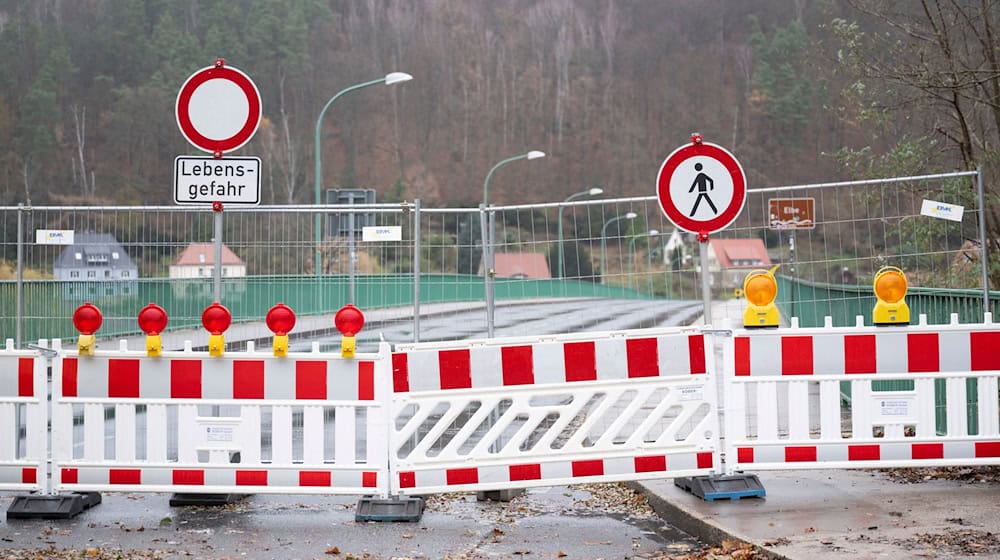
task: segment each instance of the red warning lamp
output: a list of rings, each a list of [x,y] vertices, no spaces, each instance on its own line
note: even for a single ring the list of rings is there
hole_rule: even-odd
[[[364,316],[361,311],[352,304],[347,304],[338,311],[334,318],[335,326],[343,334],[342,345],[342,357],[349,358],[354,357],[355,349],[355,335],[363,328],[364,322]]]
[[[93,355],[96,344],[94,333],[99,329],[103,321],[102,313],[99,308],[89,302],[85,302],[75,310],[72,319],[74,326],[81,334],[78,340],[78,351],[80,355]]]
[[[278,303],[271,308],[266,315],[265,322],[268,327],[275,335],[273,343],[274,355],[279,357],[287,355],[288,347],[288,338],[287,333],[291,331],[294,326],[296,321],[296,317],[292,309],[282,303]]]
[[[209,354],[213,356],[223,356],[225,343],[223,332],[227,330],[231,323],[231,315],[228,309],[218,302],[214,302],[203,311],[202,318],[202,323],[205,329],[210,333],[209,342]]]
[[[146,340],[146,348],[148,356],[157,356],[161,355],[162,349],[162,344],[160,335],[166,328],[168,321],[168,316],[163,308],[154,303],[150,303],[138,312],[137,321],[140,329],[147,335]]]

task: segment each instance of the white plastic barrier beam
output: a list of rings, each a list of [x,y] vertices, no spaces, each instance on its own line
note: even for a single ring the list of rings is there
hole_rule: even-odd
[[[1000,464],[1000,406],[996,382],[1000,372],[1000,325],[993,324],[988,314],[984,323],[959,325],[955,316],[951,325],[892,327],[863,327],[801,329],[737,330],[725,344],[725,373],[727,473],[739,470],[945,466]],[[969,403],[970,390],[979,397]]]
[[[7,339],[5,348],[0,351],[0,490],[25,491],[44,491],[47,456],[47,389],[46,384],[47,368],[45,359],[30,350],[15,350],[13,339]],[[46,341],[40,341],[40,346],[47,346]]]
[[[379,354],[358,354],[355,360],[331,353],[295,353],[281,358],[249,349],[216,358],[202,352],[165,352],[159,357],[149,357],[142,351],[97,351],[94,357],[68,352],[53,361],[53,467],[55,491],[136,491],[198,493],[293,493],[386,495],[389,486],[386,462],[390,363],[388,345],[382,344]]]
[[[415,494],[463,490],[484,490],[709,474],[718,462],[716,388],[705,335],[691,329],[660,329],[609,333],[586,333],[553,337],[501,339],[399,346],[393,356],[393,385],[391,461],[393,492]]]

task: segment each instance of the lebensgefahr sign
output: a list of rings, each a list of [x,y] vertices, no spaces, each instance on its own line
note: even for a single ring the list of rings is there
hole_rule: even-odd
[[[173,198],[177,204],[211,204],[218,201],[224,204],[258,205],[260,201],[260,174],[261,160],[257,157],[228,157],[221,159],[210,157],[188,156],[179,156],[175,159],[174,174],[175,193]]]

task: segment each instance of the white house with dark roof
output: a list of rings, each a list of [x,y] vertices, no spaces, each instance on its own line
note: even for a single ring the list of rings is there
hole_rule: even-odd
[[[66,247],[60,254],[54,263],[53,272],[55,279],[78,284],[69,284],[64,291],[64,297],[71,299],[96,298],[102,296],[137,296],[139,269],[112,234],[105,233],[84,232],[75,234],[73,244]]]
[[[214,273],[215,259],[215,247],[213,243],[195,243],[188,245],[169,267],[169,278],[212,278]],[[223,243],[221,250],[222,277],[246,277],[246,265],[240,258]]]

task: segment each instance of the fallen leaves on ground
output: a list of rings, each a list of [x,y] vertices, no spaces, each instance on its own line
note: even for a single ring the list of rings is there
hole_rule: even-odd
[[[620,483],[580,484],[578,488],[588,491],[591,497],[578,501],[584,508],[612,513],[625,514],[635,517],[655,517],[655,513],[649,504],[645,495],[637,492]]]
[[[161,560],[166,557],[178,555],[176,551],[149,550],[131,550],[110,548],[58,549],[52,546],[46,549],[3,549],[2,553],[5,560],[38,560],[42,559],[49,560]]]
[[[881,469],[892,481],[900,483],[918,483],[931,480],[948,480],[972,483],[1000,483],[1000,466],[978,466],[974,467],[935,467],[913,468]]]
[[[930,550],[973,555],[983,555],[1000,553],[1000,535],[989,532],[969,529],[957,529],[939,533],[918,533],[913,538],[902,540],[897,540],[894,544],[910,549],[919,548],[925,548]]]
[[[688,554],[678,555],[659,556],[651,560],[764,560],[765,556],[755,550],[753,545],[739,541],[733,540],[726,540],[719,546]]]

